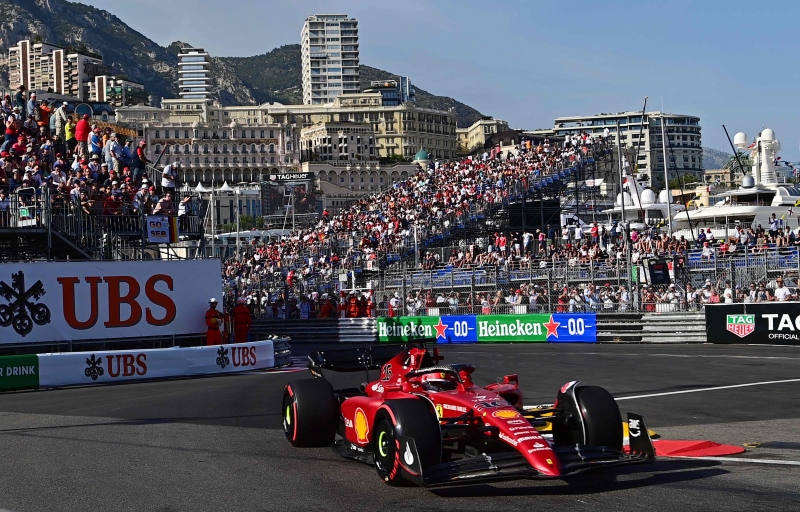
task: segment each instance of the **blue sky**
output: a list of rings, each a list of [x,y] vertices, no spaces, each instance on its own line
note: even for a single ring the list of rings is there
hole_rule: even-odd
[[[360,20],[361,63],[412,77],[412,82],[431,93],[453,97],[518,128],[552,127],[554,117],[641,109],[644,97],[649,96],[648,110],[660,110],[662,97],[666,111],[700,116],[704,146],[731,151],[720,125],[725,124],[731,135],[743,130],[751,139],[764,125],[774,129],[784,148],[783,159],[799,160],[800,133],[795,126],[800,117],[797,22],[800,18],[800,2],[782,1],[756,2],[704,0],[636,1],[603,2],[574,0],[566,2],[459,0],[380,2],[358,0],[341,2],[248,0],[221,2],[214,0],[92,0],[94,6],[108,10],[162,46],[178,40],[204,47],[217,56],[246,56],[264,53],[280,45],[297,43],[305,16],[318,13],[345,13]]]

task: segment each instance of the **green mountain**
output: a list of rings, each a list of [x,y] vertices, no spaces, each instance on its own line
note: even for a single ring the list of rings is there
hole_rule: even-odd
[[[152,96],[152,103],[157,104],[161,97],[169,98],[177,96],[177,55],[179,48],[188,44],[176,41],[167,47],[162,47],[130,27],[111,13],[84,4],[62,0],[0,0],[0,52],[0,56],[8,56],[8,47],[25,38],[65,46],[81,48],[99,53],[114,71],[144,84]],[[302,88],[299,44],[280,46],[265,54],[249,57],[214,57],[215,93],[222,104],[254,104],[272,100],[288,104],[302,103]],[[419,106],[444,110],[456,109],[459,126],[467,126],[482,116],[480,112],[452,98],[432,94],[415,86]],[[397,77],[397,74],[362,65],[361,70],[362,88],[371,81]],[[8,84],[8,64],[0,57],[0,82]],[[195,41],[200,47],[203,41]],[[413,71],[407,73],[413,79]]]

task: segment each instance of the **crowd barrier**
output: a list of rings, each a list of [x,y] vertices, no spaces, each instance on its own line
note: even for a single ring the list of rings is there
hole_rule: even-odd
[[[76,385],[105,384],[141,380],[232,373],[283,366],[290,363],[289,338],[247,343],[201,347],[39,354],[21,355],[0,357],[0,391],[47,388]]]
[[[596,316],[593,312],[580,314],[515,314],[495,315],[411,316],[390,318],[384,317],[377,319],[378,342],[405,342],[417,339],[436,339],[436,343],[490,343],[547,342],[551,343],[566,342],[593,343],[597,341],[597,327]]]
[[[742,344],[800,345],[800,310],[797,302],[770,302],[762,303],[714,304],[706,305],[704,309],[708,342],[715,343]]]

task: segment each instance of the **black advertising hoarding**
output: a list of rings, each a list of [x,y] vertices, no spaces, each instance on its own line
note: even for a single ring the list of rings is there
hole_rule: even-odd
[[[286,173],[271,173],[268,175],[269,181],[277,182],[298,181],[308,181],[314,179],[314,172],[288,172]]]
[[[706,332],[708,341],[714,343],[732,343],[800,345],[800,302],[768,302],[760,303],[719,304],[705,306]]]

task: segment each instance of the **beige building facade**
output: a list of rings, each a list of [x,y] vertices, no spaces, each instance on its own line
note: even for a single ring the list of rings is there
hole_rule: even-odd
[[[483,149],[486,142],[492,135],[509,130],[508,122],[490,117],[483,117],[475,122],[469,127],[456,129],[459,154],[468,154]]]

